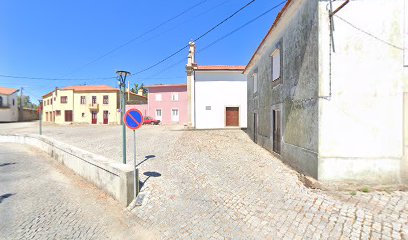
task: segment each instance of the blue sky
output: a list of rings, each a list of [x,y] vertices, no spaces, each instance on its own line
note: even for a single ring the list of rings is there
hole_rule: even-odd
[[[116,87],[117,80],[102,78],[114,77],[116,70],[126,70],[134,73],[151,65],[176,51],[193,39],[199,36],[250,1],[248,0],[226,0],[154,1],[118,0],[114,1],[100,0],[77,1],[69,0],[41,0],[37,1],[27,0],[3,0],[0,10],[0,74],[7,75],[52,78],[69,78],[75,80],[41,80],[15,79],[0,77],[0,86],[16,88],[24,87],[26,93],[35,100],[55,88],[73,85],[99,85],[104,84]],[[246,65],[272,24],[282,5],[254,22],[197,54],[198,65]],[[162,83],[182,83],[186,82],[185,71],[188,51],[187,49],[149,71],[130,76],[131,83],[143,83],[147,85]],[[256,0],[254,3],[196,43],[199,50],[281,2],[272,0]],[[184,14],[172,20],[97,61],[92,61],[181,13],[186,10]],[[87,80],[76,80],[79,78],[92,78]]]

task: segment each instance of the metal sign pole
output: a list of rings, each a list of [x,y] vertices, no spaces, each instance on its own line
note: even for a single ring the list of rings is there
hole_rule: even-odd
[[[134,199],[135,201],[139,192],[139,176],[136,159],[136,139],[135,130],[133,130],[134,146]]]

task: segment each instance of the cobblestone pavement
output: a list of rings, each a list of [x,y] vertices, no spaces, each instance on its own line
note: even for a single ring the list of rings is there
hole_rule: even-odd
[[[115,201],[63,167],[54,162],[42,153],[25,145],[0,144],[0,239],[138,239],[148,239],[150,234],[137,224],[138,219],[124,211]]]
[[[187,131],[179,128],[148,126],[137,132],[138,146],[138,159],[143,161],[140,165],[141,179],[144,184],[141,192],[146,196],[142,205],[131,212],[140,219],[143,226],[159,228],[163,239],[354,239],[408,239],[408,192],[357,192],[355,196],[349,192],[328,192],[306,188],[298,179],[296,173],[266,151],[252,142],[245,133],[239,130]],[[48,135],[111,158],[115,161],[120,161],[120,140],[119,127],[94,127],[76,126],[69,128],[48,126]],[[23,128],[17,131],[28,131]],[[151,154],[151,158],[144,157]]]

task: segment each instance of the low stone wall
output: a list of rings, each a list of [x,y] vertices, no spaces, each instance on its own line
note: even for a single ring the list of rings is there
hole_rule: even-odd
[[[30,121],[37,120],[39,119],[39,115],[37,110],[33,109],[23,109],[22,114],[22,119],[19,120],[22,121]]]
[[[55,140],[48,137],[31,134],[29,135],[0,135],[0,142],[7,142],[25,144],[35,147],[43,151],[59,162],[65,165],[79,175],[83,177],[103,190],[119,201],[124,206],[128,206],[133,199],[133,171],[132,167],[121,163],[115,163],[102,156],[91,153],[81,149]]]

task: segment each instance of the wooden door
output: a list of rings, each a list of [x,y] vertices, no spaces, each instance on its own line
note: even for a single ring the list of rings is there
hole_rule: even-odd
[[[92,112],[92,122],[90,123],[95,124],[97,123],[97,112],[93,111]]]
[[[273,124],[273,151],[279,154],[281,153],[281,111],[277,110],[272,110]]]
[[[109,111],[103,111],[103,124],[108,124],[108,114],[109,116],[108,112]]]
[[[226,126],[239,126],[239,107],[226,107]]]
[[[65,122],[72,122],[72,110],[65,110],[65,115],[64,113],[65,118]]]

